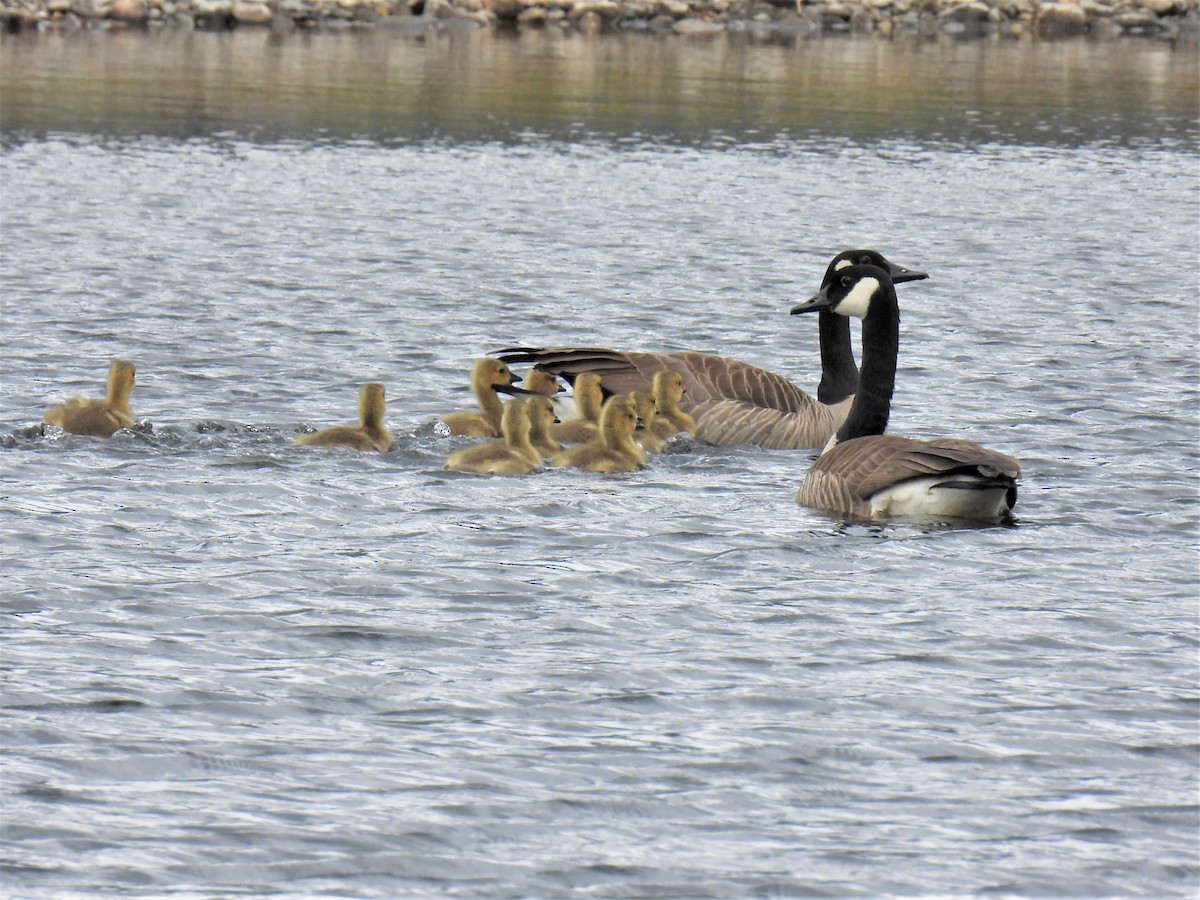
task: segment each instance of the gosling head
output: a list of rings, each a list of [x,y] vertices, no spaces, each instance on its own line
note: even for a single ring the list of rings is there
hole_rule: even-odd
[[[562,390],[557,378],[554,374],[544,369],[534,368],[525,375],[524,386],[525,390],[548,397],[552,396]]]
[[[518,380],[506,363],[500,360],[488,358],[480,358],[475,363],[473,369],[473,379],[496,390],[511,394],[510,388]]]
[[[601,432],[607,436],[625,439],[631,437],[636,427],[637,414],[632,397],[628,395],[615,395],[606,401],[601,415],[600,428]]]

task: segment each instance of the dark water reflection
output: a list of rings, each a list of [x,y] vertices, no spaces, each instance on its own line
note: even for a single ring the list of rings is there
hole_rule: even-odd
[[[1066,145],[1090,142],[1185,141],[1195,133],[1197,46],[1144,41],[1103,42],[956,41],[944,38],[803,38],[767,43],[733,35],[694,40],[649,35],[589,36],[548,31],[435,33],[417,37],[376,29],[351,33],[274,36],[264,31],[4,35],[0,69],[4,90],[3,128],[9,135],[70,131],[115,135],[204,136],[223,133],[256,140],[369,139],[509,140],[595,136],[698,142],[785,138],[825,142],[914,139],[964,145],[993,142]]]

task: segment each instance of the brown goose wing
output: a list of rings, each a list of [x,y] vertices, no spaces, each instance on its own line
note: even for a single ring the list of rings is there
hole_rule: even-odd
[[[531,363],[572,380],[579,373],[592,370],[601,376],[605,390],[612,394],[650,389],[654,374],[665,369],[676,371],[682,376],[684,393],[680,408],[691,413],[697,405],[711,401],[740,400],[754,407],[797,413],[805,411],[815,402],[811,396],[779,375],[743,362],[715,355],[689,351],[662,353],[617,351],[605,348],[535,348],[519,347],[495,351],[507,363]]]
[[[808,408],[801,412],[792,412],[759,406],[744,400],[712,400],[693,405],[689,411],[696,423],[696,438],[714,445],[723,446],[746,444],[769,449],[815,449],[824,445],[845,419],[850,405],[849,401],[831,407],[820,404],[810,398]]]
[[[1020,464],[1015,458],[983,447],[973,442],[949,438],[925,441],[891,435],[877,435],[850,440],[839,444],[815,461],[810,471],[837,475],[851,495],[864,502],[877,492],[910,479],[958,473],[967,473],[1002,482],[1014,482],[1020,475]]]

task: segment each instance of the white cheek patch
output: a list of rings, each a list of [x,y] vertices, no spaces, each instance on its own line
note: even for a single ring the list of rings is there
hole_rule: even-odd
[[[872,277],[863,277],[836,306],[835,311],[841,315],[865,318],[870,306],[871,300],[880,287],[879,281]]]

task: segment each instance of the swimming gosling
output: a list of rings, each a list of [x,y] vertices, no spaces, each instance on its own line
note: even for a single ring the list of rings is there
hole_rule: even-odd
[[[585,372],[576,377],[574,384],[574,396],[580,417],[556,424],[551,431],[554,438],[563,443],[582,443],[594,439],[598,433],[598,424],[604,399],[600,376],[592,372]]]
[[[640,468],[646,461],[645,452],[635,444],[632,438],[637,420],[637,415],[632,397],[626,394],[608,398],[601,413],[598,437],[586,443],[565,450],[553,458],[553,465],[574,467],[590,472],[629,472]]]
[[[445,467],[451,470],[480,474],[503,475],[517,475],[526,474],[540,467],[542,456],[530,441],[530,418],[526,401],[515,399],[504,405],[501,422],[502,440],[489,441],[456,451],[448,457]]]
[[[108,375],[106,397],[102,399],[89,399],[73,397],[49,410],[42,419],[43,424],[55,425],[70,433],[108,438],[118,429],[132,427],[136,422],[129,403],[135,380],[135,368],[132,362],[117,360],[111,364]]]
[[[358,405],[360,420],[359,426],[335,426],[312,433],[300,435],[293,442],[298,445],[329,449],[345,447],[363,451],[377,451],[384,454],[392,448],[395,439],[383,424],[385,412],[385,389],[381,383],[366,383],[361,386]]]
[[[473,365],[471,379],[472,391],[480,407],[480,411],[458,411],[441,416],[440,421],[449,427],[451,434],[476,437],[498,437],[501,433],[501,419],[504,406],[496,391],[507,391],[517,379],[506,363],[496,359],[480,358]]]

